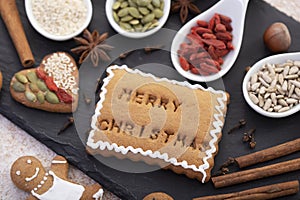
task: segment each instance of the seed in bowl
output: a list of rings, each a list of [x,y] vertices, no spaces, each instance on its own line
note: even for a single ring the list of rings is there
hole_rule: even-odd
[[[35,19],[42,29],[51,34],[58,36],[63,36],[73,34],[81,28],[86,20],[87,16],[87,7],[84,0],[71,0],[73,1],[67,0],[32,0],[31,2],[32,12]]]
[[[112,7],[113,13],[113,17],[117,24],[123,29],[130,32],[145,32],[154,28],[159,25],[159,20],[164,14],[164,0],[116,0]]]
[[[250,98],[252,102],[266,111],[271,112],[276,112],[281,113],[289,110],[300,103],[300,61],[295,61],[289,60],[284,63],[280,64],[272,64],[268,63],[262,66],[260,70],[252,75],[247,85],[247,90]]]
[[[232,33],[231,18],[221,14],[216,13],[210,20],[209,22],[198,20],[196,26],[192,27],[190,32],[187,36],[189,43],[184,42],[180,45],[180,49],[178,50],[179,60],[181,66],[185,71],[189,71],[194,74],[205,76],[217,73],[221,70],[221,66],[223,63],[223,57],[227,55],[230,51],[234,49],[232,42],[233,37]]]

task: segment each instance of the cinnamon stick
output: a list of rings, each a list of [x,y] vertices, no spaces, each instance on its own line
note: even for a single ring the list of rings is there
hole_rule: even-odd
[[[24,31],[20,18],[18,10],[16,5],[16,1],[14,0],[0,0],[0,10],[1,16],[4,22],[11,37],[15,47],[17,51],[22,64],[25,67],[29,67],[33,65],[34,63],[34,58],[33,56]]]
[[[289,142],[287,142],[279,145],[260,151],[250,154],[242,156],[235,158],[235,160],[239,167],[242,168],[259,163],[265,162],[273,159],[288,155],[295,152],[300,151],[300,138],[297,139]]]
[[[233,193],[225,194],[210,196],[195,198],[192,200],[225,200],[223,199],[230,200],[242,200],[240,199],[247,200],[254,200],[252,199],[259,200],[264,200],[277,198],[290,195],[295,194],[299,191],[299,182],[296,180],[297,181],[293,181],[275,184],[256,188],[251,189]]]
[[[212,181],[215,187],[218,188],[229,186],[242,183],[260,179],[267,177],[269,177],[281,174],[298,170],[300,170],[300,158],[296,159],[294,159],[289,161],[281,162],[276,164],[265,166],[260,168],[256,168],[248,170],[233,173],[215,177],[212,178]]]

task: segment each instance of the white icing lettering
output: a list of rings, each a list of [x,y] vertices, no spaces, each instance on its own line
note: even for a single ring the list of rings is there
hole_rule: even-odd
[[[64,160],[65,161],[54,160],[53,159],[52,164],[64,164],[68,162]]]
[[[20,171],[16,171],[16,175],[20,176],[21,174],[21,172]]]
[[[29,158],[27,161],[28,164],[31,164],[32,162]]]
[[[38,175],[40,169],[38,168],[36,168],[35,174],[31,177],[27,177],[25,178],[26,182],[28,182],[36,178]]]

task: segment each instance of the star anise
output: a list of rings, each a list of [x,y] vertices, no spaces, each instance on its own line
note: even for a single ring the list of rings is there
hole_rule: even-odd
[[[106,51],[110,51],[113,47],[107,44],[105,44],[105,40],[106,40],[108,36],[107,32],[100,35],[95,29],[92,33],[86,29],[85,29],[83,33],[82,37],[75,37],[74,40],[81,45],[70,50],[74,53],[76,54],[80,54],[79,63],[80,64],[82,64],[86,59],[90,57],[92,62],[95,67],[98,65],[100,59],[106,62],[111,60],[110,59],[110,58]]]
[[[182,23],[185,23],[188,17],[189,11],[190,11],[194,14],[199,14],[201,12],[197,6],[193,3],[195,1],[193,0],[174,0],[172,3],[171,11],[174,13],[180,11],[180,18]]]

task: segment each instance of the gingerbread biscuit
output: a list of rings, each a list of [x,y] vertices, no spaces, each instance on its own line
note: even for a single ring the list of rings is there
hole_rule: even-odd
[[[218,143],[221,138],[221,132],[224,122],[227,106],[226,104],[227,100],[226,93],[222,91],[216,91],[211,88],[205,89],[199,85],[192,85],[186,82],[179,82],[162,78],[158,78],[150,74],[146,74],[138,70],[132,70],[125,66],[112,66],[107,69],[108,77],[104,79],[104,82],[100,96],[100,100],[97,105],[92,121],[92,129],[89,134],[87,142],[87,149],[90,154],[101,154],[105,156],[115,156],[119,158],[129,158],[133,160],[141,160],[149,164],[159,165],[166,169],[170,169],[177,173],[186,175],[191,178],[196,178],[201,181],[206,183],[210,178],[210,173],[214,163],[214,157],[218,150]]]
[[[51,112],[70,113],[76,111],[78,104],[78,95],[79,75],[75,60],[68,54],[63,52],[58,52],[46,56],[39,67],[37,68],[22,70],[14,75],[11,81],[10,88],[10,92],[13,98],[17,101],[28,107],[39,109]]]
[[[61,156],[57,156],[52,160],[51,169],[50,171],[46,172],[40,161],[36,158],[31,156],[24,156],[17,159],[12,165],[10,174],[13,182],[18,188],[25,191],[30,193],[30,196],[26,199],[55,200],[59,200],[101,200],[104,192],[102,188],[99,184],[95,184],[87,186],[83,186],[75,183],[70,182],[68,179],[68,172],[69,166],[67,160]]]

